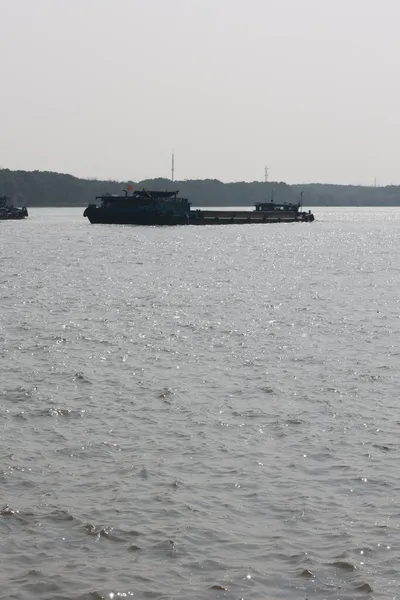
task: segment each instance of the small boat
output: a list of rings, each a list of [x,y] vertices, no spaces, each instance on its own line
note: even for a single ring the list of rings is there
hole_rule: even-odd
[[[314,216],[311,211],[305,212],[301,210],[301,203],[296,204],[288,203],[278,204],[273,201],[256,203],[254,211],[232,210],[206,210],[198,209],[192,210],[190,202],[185,198],[178,197],[178,191],[152,191],[144,189],[136,191],[123,190],[124,194],[118,195],[106,194],[95,198],[101,201],[100,206],[96,204],[89,204],[83,214],[93,225],[99,223],[106,224],[163,225],[200,225],[223,224],[270,223],[308,222],[314,221]]]
[[[0,220],[8,220],[23,219],[28,216],[28,212],[26,207],[18,208],[9,203],[9,197],[5,196],[0,197]]]

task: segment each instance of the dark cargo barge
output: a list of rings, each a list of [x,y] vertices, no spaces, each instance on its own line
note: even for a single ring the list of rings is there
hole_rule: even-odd
[[[286,203],[279,204],[272,201],[256,203],[254,211],[232,210],[209,210],[191,209],[191,205],[186,198],[180,198],[177,191],[153,191],[145,190],[133,191],[128,195],[128,190],[124,190],[124,195],[114,195],[108,194],[96,197],[96,200],[101,200],[100,206],[89,204],[83,214],[93,224],[123,224],[146,225],[201,225],[224,224],[269,223],[314,222],[314,216],[311,211],[305,212],[301,210],[301,203],[295,204]]]
[[[4,196],[0,198],[0,220],[12,220],[23,219],[28,216],[28,212],[26,207],[19,208],[12,205],[8,203],[10,197]]]

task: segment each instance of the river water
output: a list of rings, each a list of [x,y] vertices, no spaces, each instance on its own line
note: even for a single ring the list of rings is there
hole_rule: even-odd
[[[400,209],[315,208],[315,223],[157,228],[90,225],[82,216],[83,209],[31,209],[27,221],[0,221],[0,597],[14,600],[187,599],[262,600],[399,599],[400,524],[400,413],[399,409],[400,311]]]

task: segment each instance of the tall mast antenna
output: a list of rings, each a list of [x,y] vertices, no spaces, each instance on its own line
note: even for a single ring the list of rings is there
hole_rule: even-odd
[[[175,163],[174,158],[174,152],[172,152],[172,156],[171,171],[171,179],[173,183],[174,181]]]
[[[269,171],[268,166],[266,166],[264,171],[265,177],[265,183],[269,182],[268,181],[268,173]]]

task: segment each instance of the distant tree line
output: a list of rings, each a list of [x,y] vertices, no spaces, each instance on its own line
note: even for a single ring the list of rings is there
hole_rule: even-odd
[[[303,191],[304,204],[308,206],[400,206],[400,186],[392,186],[378,187],[347,185],[322,184],[314,183],[312,184],[299,185],[297,184],[291,186],[296,193]]]
[[[131,181],[121,182],[109,180],[85,179],[75,177],[71,175],[42,171],[14,171],[7,169],[0,169],[0,196],[8,195],[16,206],[84,206],[95,201],[95,197],[107,193],[120,193],[128,185],[132,185],[133,189],[179,190],[180,195],[188,198],[193,206],[241,206],[252,205],[257,202],[273,199],[277,202],[298,202],[303,191],[303,206],[400,206],[400,186],[370,187],[321,184],[289,185],[283,182],[246,182],[224,183],[216,179],[176,181],[160,178],[135,182]]]

